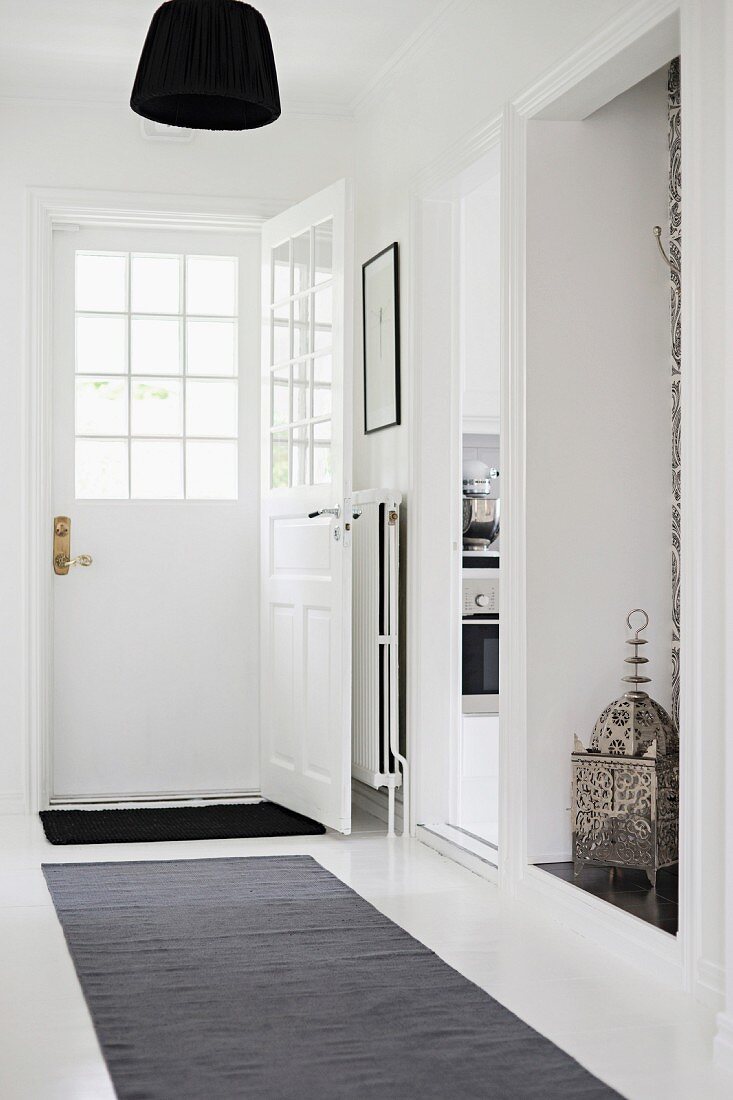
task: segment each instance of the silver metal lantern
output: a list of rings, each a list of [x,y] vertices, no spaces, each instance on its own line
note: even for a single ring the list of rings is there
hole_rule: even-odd
[[[667,712],[640,687],[651,680],[639,671],[649,660],[638,652],[648,641],[639,635],[648,627],[649,619],[645,611],[636,608],[627,618],[628,630],[633,630],[631,620],[634,615],[643,614],[644,622],[626,642],[635,650],[625,661],[633,666],[633,674],[622,678],[633,687],[607,707],[598,718],[587,751],[576,735],[572,761],[572,818],[574,871],[577,879],[585,865],[644,869],[653,887],[658,869],[677,862],[678,856],[679,768],[679,735],[674,723]]]

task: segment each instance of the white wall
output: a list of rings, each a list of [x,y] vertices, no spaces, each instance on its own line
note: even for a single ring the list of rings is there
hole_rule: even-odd
[[[668,181],[666,71],[653,75],[582,122],[532,122],[528,134],[527,381],[528,851],[532,861],[568,858],[570,850],[570,758],[575,733],[586,745],[600,711],[624,690],[626,615],[632,608],[645,607],[651,619],[648,652],[652,694],[668,711],[671,705],[671,431],[668,273],[656,250],[651,227],[666,220]]]
[[[725,140],[720,140],[716,147],[722,150],[724,158],[723,190],[717,194],[729,208],[733,198],[733,141],[729,122],[733,115],[733,72],[720,65],[722,57],[733,58],[733,0],[725,0],[715,5],[717,18],[712,29],[716,31],[717,63],[713,69],[713,81],[717,81],[718,111],[713,123],[725,125]],[[725,903],[724,951],[725,971],[721,976],[724,995],[724,1010],[718,1018],[719,1028],[715,1043],[717,1061],[733,1072],[733,876],[729,872],[724,881]],[[733,219],[726,218],[724,244],[724,274],[715,305],[722,306],[720,320],[724,326],[725,354],[723,360],[729,380],[732,368],[733,325]],[[721,686],[725,691],[725,717],[728,730],[733,720],[733,697],[729,657],[733,651],[733,586],[728,581],[725,604],[725,630],[724,675]],[[723,837],[718,841],[717,850],[727,852],[726,864],[730,869],[730,854],[733,849],[733,752],[727,751],[724,760],[724,811],[722,823]],[[733,436],[733,385],[726,386],[725,421],[729,443],[726,455],[726,479],[725,496],[729,501],[733,479],[733,448],[729,445]],[[723,545],[727,548],[733,544],[733,510],[728,507],[725,516],[725,539]],[[722,875],[718,875],[718,890]]]
[[[0,606],[3,624],[0,640],[0,808],[23,809],[26,791],[24,730],[26,701],[23,694],[23,605],[22,572],[23,502],[21,498],[23,451],[22,424],[22,384],[24,364],[24,287],[26,189],[30,186],[188,195],[241,197],[243,213],[247,210],[246,198],[296,201],[341,177],[353,175],[352,126],[343,120],[284,118],[272,127],[246,134],[198,133],[191,144],[166,144],[143,141],[138,119],[128,108],[82,107],[77,104],[6,102],[0,105],[0,136],[3,152],[0,192],[0,328],[2,343],[3,397],[0,408],[0,502],[7,532],[0,583]],[[253,637],[251,643],[256,651],[259,639]]]
[[[401,263],[402,425],[365,437],[359,427],[363,422],[362,387],[355,385],[355,487],[391,486],[403,492],[401,544],[406,560],[416,543],[424,555],[422,589],[407,612],[413,614],[403,686],[406,695],[413,689],[409,674],[419,667],[420,689],[411,718],[411,732],[420,736],[423,750],[414,760],[413,788],[418,822],[445,820],[448,800],[449,744],[452,722],[451,691],[460,692],[459,668],[447,667],[446,642],[455,628],[452,602],[458,608],[458,578],[451,543],[461,538],[455,490],[460,481],[460,452],[450,453],[446,409],[460,416],[449,369],[455,341],[449,327],[453,274],[449,267],[454,229],[450,204],[431,200],[422,212],[423,256],[410,254],[411,193],[417,176],[445,154],[452,144],[498,116],[507,102],[623,7],[625,0],[602,0],[590,6],[581,0],[559,0],[551,5],[542,0],[467,0],[452,7],[435,35],[421,42],[380,87],[378,94],[361,108],[356,127],[357,200],[356,255],[357,266],[395,239],[399,242]],[[431,318],[425,328],[419,361],[408,361],[408,291],[411,269],[420,269],[429,285]],[[410,407],[416,378],[422,378],[421,446],[430,457],[423,491],[414,511]],[[453,501],[457,507],[448,542],[435,538]],[[355,311],[355,364],[361,365],[361,315]]]
[[[507,99],[529,84],[626,5],[624,0],[554,0],[551,4],[544,0],[466,0],[452,8],[436,34],[412,52],[382,86],[376,99],[365,104],[357,120],[356,172],[358,184],[356,258],[358,266],[390,242],[399,241],[401,253],[402,352],[403,408],[402,426],[366,437],[361,433],[363,396],[360,387],[355,385],[355,487],[390,485],[407,494],[407,515],[409,511],[409,408],[411,377],[420,365],[407,362],[407,291],[411,258],[409,252],[409,198],[412,178],[443,154],[457,139],[498,114]],[[361,364],[361,317],[356,310],[355,364]]]

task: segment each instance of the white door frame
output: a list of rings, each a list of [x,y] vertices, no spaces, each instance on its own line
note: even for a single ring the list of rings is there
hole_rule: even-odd
[[[462,405],[458,330],[460,302],[455,290],[460,277],[460,210],[458,178],[497,149],[501,142],[502,120],[498,115],[449,149],[441,158],[412,180],[410,203],[410,248],[408,362],[413,365],[409,378],[410,433],[410,479],[408,561],[408,688],[407,701],[408,759],[412,762],[411,835],[421,823],[444,823],[453,818],[451,800],[456,789],[455,754],[449,748],[458,744],[461,719],[461,529],[459,489],[454,487],[452,508],[446,527],[436,532],[436,513],[430,514],[421,502],[423,492],[434,497],[436,465],[449,471],[450,486],[460,487],[461,469]],[[433,587],[426,580],[436,533],[444,547],[453,546],[449,591],[442,593],[441,626],[447,619],[450,638],[447,677],[438,684],[441,691],[449,680],[451,696],[447,713],[448,728],[424,726],[421,717],[422,707],[431,708],[425,692],[433,676],[422,670],[427,639],[436,635],[434,623],[435,597],[420,598]],[[426,429],[430,396],[426,388],[436,352],[430,328],[437,320],[441,328],[452,330],[437,353],[441,375],[448,376],[449,400],[440,407],[439,416],[449,415],[449,454],[437,453],[430,431]],[[433,285],[432,301],[423,273],[435,272],[441,265],[440,285]],[[495,877],[495,869],[486,864],[488,877]]]
[[[424,627],[419,616],[423,541],[439,532],[421,530],[420,496],[428,487],[420,425],[421,391],[431,380],[420,377],[423,283],[420,271],[423,211],[431,193],[484,154],[499,137],[502,144],[502,336],[501,394],[502,544],[502,716],[500,740],[500,886],[509,892],[523,897],[635,963],[715,1006],[720,1003],[721,967],[702,957],[702,812],[701,765],[704,737],[702,706],[704,685],[699,654],[702,636],[703,535],[698,513],[704,475],[701,446],[704,435],[700,343],[704,322],[698,245],[705,217],[699,167],[704,109],[696,90],[706,62],[701,42],[700,6],[683,0],[639,0],[613,19],[562,62],[506,106],[501,119],[493,119],[463,139],[413,180],[411,191],[411,264],[409,345],[411,416],[409,636],[408,756],[416,773],[412,829],[421,818],[419,775],[431,746],[419,724]],[[527,865],[527,664],[525,420],[526,368],[525,348],[526,132],[529,119],[589,113],[649,73],[649,57],[661,64],[674,55],[676,20],[680,20],[685,173],[682,331],[684,368],[682,418],[684,449],[682,510],[681,771],[680,843],[681,847],[680,934],[676,939]],[[455,630],[445,654],[456,663],[459,635]],[[448,527],[439,536],[451,538]]]
[[[149,194],[30,188],[27,192],[26,221],[26,334],[22,426],[26,449],[23,468],[23,574],[21,581],[24,604],[24,677],[26,770],[25,785],[27,810],[33,813],[47,806],[51,791],[52,709],[52,570],[50,566],[52,452],[51,447],[53,352],[52,324],[53,302],[53,231],[73,231],[76,226],[121,227],[259,233],[263,222],[291,204],[277,201]]]

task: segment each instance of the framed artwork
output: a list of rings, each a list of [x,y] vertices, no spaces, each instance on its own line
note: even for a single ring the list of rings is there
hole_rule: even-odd
[[[396,241],[362,265],[364,372],[364,429],[367,434],[400,424],[400,362],[398,245]]]

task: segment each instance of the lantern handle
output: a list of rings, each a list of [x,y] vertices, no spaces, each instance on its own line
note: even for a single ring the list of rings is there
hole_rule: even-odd
[[[648,627],[649,623],[649,617],[645,610],[640,608],[638,608],[629,612],[626,622],[629,630],[633,629],[631,622],[632,617],[637,613],[643,615],[645,620],[643,625],[640,626],[635,632],[635,637],[638,638],[640,633]]]
[[[673,273],[679,276],[680,274],[680,269],[670,258],[665,251],[663,244],[662,246],[661,238],[662,230],[659,225],[653,227],[653,233],[656,239],[662,258]]]

